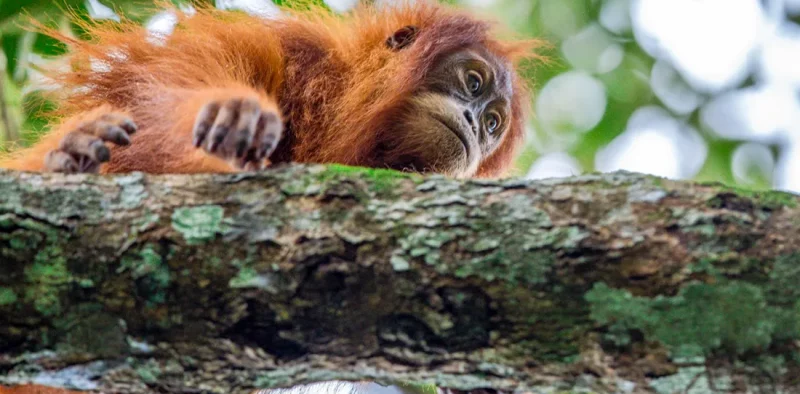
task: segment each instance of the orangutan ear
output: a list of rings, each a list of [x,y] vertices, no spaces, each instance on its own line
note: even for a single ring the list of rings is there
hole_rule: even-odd
[[[393,33],[386,41],[386,45],[391,49],[395,51],[398,51],[411,44],[415,41],[419,29],[415,26],[410,25],[401,28]]]

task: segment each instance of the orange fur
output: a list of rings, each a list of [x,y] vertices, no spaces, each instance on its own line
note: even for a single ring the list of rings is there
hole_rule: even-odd
[[[0,386],[0,394],[78,394],[81,392],[67,390],[63,389],[37,385],[26,385],[22,386],[9,387]]]
[[[462,11],[431,3],[419,2],[380,10],[364,5],[340,17],[314,7],[302,12],[284,9],[282,17],[265,20],[243,14],[202,8],[190,16],[174,10],[180,22],[169,37],[156,37],[132,22],[110,23],[87,22],[83,27],[91,38],[85,41],[73,40],[52,30],[47,32],[71,45],[71,70],[52,73],[54,79],[63,87],[60,113],[67,119],[36,145],[0,161],[0,167],[27,170],[42,170],[42,156],[58,145],[59,138],[90,112],[109,106],[130,113],[140,129],[128,147],[112,147],[112,160],[104,167],[103,172],[142,171],[152,173],[185,173],[234,171],[227,162],[209,156],[191,146],[192,121],[203,103],[216,98],[250,96],[259,98],[265,108],[280,108],[289,128],[271,161],[328,162],[377,167],[371,152],[419,83],[424,73],[441,54],[471,45],[482,45],[513,65],[530,56],[533,41],[500,41],[491,25]],[[512,107],[512,127],[497,150],[479,166],[478,176],[500,176],[510,165],[523,134],[527,89],[517,76]],[[397,55],[382,44],[393,31],[408,24],[420,27],[417,50]]]

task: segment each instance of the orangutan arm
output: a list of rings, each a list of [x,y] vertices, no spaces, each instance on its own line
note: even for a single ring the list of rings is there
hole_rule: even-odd
[[[247,87],[232,86],[195,89],[168,89],[160,96],[169,98],[163,107],[154,103],[148,108],[134,108],[133,112],[139,114],[143,123],[150,125],[136,134],[138,119],[107,105],[77,115],[64,121],[32,147],[16,153],[0,162],[0,168],[30,171],[47,171],[71,173],[80,172],[93,173],[100,172],[102,164],[109,162],[102,172],[144,171],[154,173],[181,173],[228,172],[243,168],[259,169],[280,140],[282,123],[274,100]],[[109,150],[104,141],[115,145]]]

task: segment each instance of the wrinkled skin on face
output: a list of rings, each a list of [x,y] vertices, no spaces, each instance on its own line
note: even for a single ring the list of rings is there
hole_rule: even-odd
[[[385,158],[387,166],[395,169],[442,173],[456,177],[469,177],[474,176],[481,162],[489,156],[500,143],[509,126],[511,117],[512,78],[509,66],[482,47],[470,47],[443,56],[426,75],[422,85],[409,100],[403,115],[395,126],[385,147],[386,151]],[[404,152],[394,157],[392,152]]]

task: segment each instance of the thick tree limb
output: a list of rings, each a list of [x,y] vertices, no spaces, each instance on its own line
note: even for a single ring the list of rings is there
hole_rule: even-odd
[[[542,392],[583,388],[598,392],[694,390],[791,390],[797,385],[800,324],[800,214],[797,197],[780,193],[755,194],[719,186],[674,182],[624,172],[547,181],[459,181],[339,167],[293,166],[255,174],[192,176],[62,176],[0,171],[0,383],[34,382],[106,392],[234,392],[334,379],[368,379],[388,383],[428,383],[463,389],[486,387]]]

